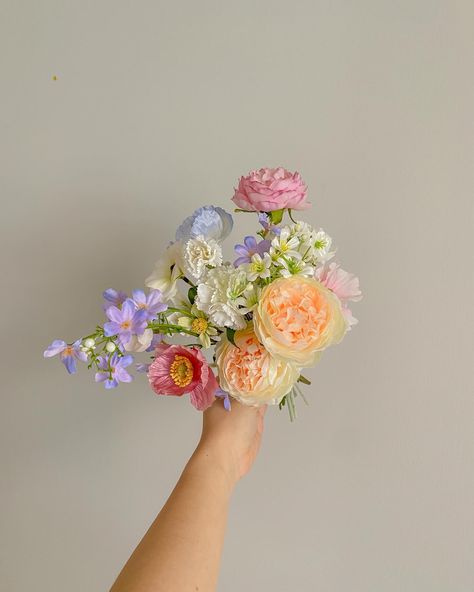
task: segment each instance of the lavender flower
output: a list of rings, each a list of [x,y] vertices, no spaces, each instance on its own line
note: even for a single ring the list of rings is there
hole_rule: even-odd
[[[133,377],[124,369],[133,363],[133,355],[127,355],[120,357],[116,352],[108,357],[100,356],[98,368],[100,371],[95,374],[95,382],[103,382],[106,389],[116,388],[120,382],[128,383],[132,381]]]
[[[215,391],[215,396],[223,399],[224,408],[228,411],[232,410],[231,409],[231,406],[229,394],[225,391],[219,388]]]
[[[103,292],[103,297],[106,301],[103,306],[104,312],[111,304],[119,308],[127,298],[127,294],[122,291],[118,291],[112,288],[109,288]]]
[[[264,212],[259,212],[258,217],[259,222],[267,232],[271,232],[276,235],[280,235],[281,232],[281,228],[271,222],[270,218],[268,214]]]
[[[153,288],[146,296],[143,290],[133,290],[132,295],[133,300],[138,310],[144,310],[146,313],[146,319],[149,320],[156,318],[157,314],[165,311],[168,307],[162,300],[162,291]]]
[[[147,373],[149,368],[151,364],[149,363],[140,363],[136,364],[136,371],[140,373]]]
[[[258,254],[263,257],[264,253],[269,251],[271,244],[269,240],[262,240],[258,244],[254,236],[245,236],[243,245],[239,244],[234,247],[236,254],[240,255],[233,264],[237,267],[242,264],[250,263],[253,255]]]
[[[77,368],[76,364],[76,360],[86,362],[88,358],[85,352],[81,350],[81,340],[79,339],[70,345],[62,340],[54,340],[44,352],[44,357],[48,358],[60,354],[61,361],[67,369],[68,373],[72,374],[76,372]]]
[[[164,335],[159,333],[155,333],[149,346],[145,351],[148,352],[153,352],[158,344],[162,342]]]
[[[123,304],[121,310],[115,306],[109,306],[105,312],[110,321],[104,324],[104,335],[108,337],[118,335],[120,342],[124,345],[130,341],[132,335],[142,335],[147,326],[147,313],[144,309],[137,310],[133,300],[127,299]]]

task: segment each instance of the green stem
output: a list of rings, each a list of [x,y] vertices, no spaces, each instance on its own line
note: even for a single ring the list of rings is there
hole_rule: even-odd
[[[167,324],[159,324],[151,323],[147,326],[155,332],[160,332],[168,330],[179,333],[185,333],[196,337],[200,337],[198,333],[191,331],[179,325]]]

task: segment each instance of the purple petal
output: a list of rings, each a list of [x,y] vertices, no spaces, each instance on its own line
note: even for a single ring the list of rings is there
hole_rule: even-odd
[[[75,350],[74,349],[74,354],[77,359],[83,362],[87,362],[88,361],[88,357],[87,353],[79,349]]]
[[[133,314],[132,321],[132,333],[139,335],[143,334],[143,333],[147,327],[148,312],[144,309],[140,309]]]
[[[147,298],[143,290],[133,290],[132,293],[132,297],[135,303],[145,305],[147,304]]]
[[[119,334],[120,330],[120,325],[116,322],[106,322],[103,327],[104,329],[104,335],[108,337],[110,337]]]
[[[61,361],[63,361],[62,362],[66,368],[69,374],[72,374],[76,372],[76,361],[74,357],[72,356],[64,356]]]
[[[159,334],[154,334],[154,335],[151,342],[149,347],[145,350],[148,352],[154,351],[155,347],[160,343],[161,343],[164,337],[163,335],[158,333]]]
[[[248,252],[255,252],[255,251],[257,247],[257,243],[255,237],[251,236],[246,236],[244,239],[244,243],[247,248]]]
[[[115,379],[107,379],[105,382],[105,388],[108,389],[114,388],[118,387],[119,382]]]
[[[54,340],[48,347],[44,352],[44,357],[48,358],[58,354],[62,352],[67,346],[66,342],[62,340]]]
[[[264,239],[257,245],[257,249],[256,252],[262,256],[263,256],[263,254],[269,251],[271,246],[271,242],[268,240]]]
[[[147,373],[149,368],[151,364],[139,363],[137,364],[136,365],[136,371],[140,373]]]
[[[234,262],[234,267],[238,267],[238,266],[246,263],[250,263],[251,260],[250,257],[246,256],[247,257],[240,257],[235,261]]]
[[[97,372],[95,375],[95,382],[103,382],[109,378],[109,374],[104,372]]]
[[[115,373],[115,375],[120,382],[122,382],[127,383],[132,382],[133,378],[125,369],[118,367]]]
[[[133,362],[133,356],[131,355],[126,355],[122,357],[121,357],[117,364],[116,363],[117,368],[125,368],[132,364]]]
[[[122,322],[122,311],[115,306],[109,306],[106,310],[106,315],[109,319],[109,320],[118,324]]]
[[[131,320],[137,308],[136,305],[133,300],[129,299],[128,299],[123,303],[122,308],[122,321],[125,320]]]
[[[236,246],[235,244],[234,250],[236,253],[237,254],[241,256],[248,256],[248,250],[245,246],[238,244]]]
[[[105,300],[117,306],[119,306],[124,302],[127,297],[126,293],[122,291],[118,291],[114,289],[110,288],[103,292],[103,296]]]

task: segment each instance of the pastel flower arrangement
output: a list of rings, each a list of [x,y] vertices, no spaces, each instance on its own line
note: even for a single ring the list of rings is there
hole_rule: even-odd
[[[173,242],[168,246],[145,283],[148,291],[134,290],[131,295],[114,289],[105,289],[103,307],[107,320],[90,334],[70,344],[55,339],[44,353],[45,358],[58,355],[69,373],[76,373],[78,360],[95,371],[95,380],[109,389],[133,380],[134,355],[147,352],[150,360],[135,364],[135,371],[146,373],[151,389],[158,395],[182,396],[189,393],[191,405],[202,412],[219,398],[230,412],[232,398],[246,405],[258,406],[268,404],[287,406],[292,421],[296,416],[295,398],[299,395],[306,401],[300,385],[311,383],[302,374],[303,369],[314,365],[327,347],[339,343],[357,321],[348,306],[362,297],[358,278],[344,270],[333,260],[335,253],[331,237],[324,231],[294,218],[294,211],[308,209],[307,188],[300,175],[280,167],[255,170],[240,179],[232,200],[237,207],[236,212],[255,212],[260,226],[255,236],[246,236],[235,248],[235,262],[224,261],[222,245],[233,229],[233,216],[219,206],[200,207],[179,226]]]

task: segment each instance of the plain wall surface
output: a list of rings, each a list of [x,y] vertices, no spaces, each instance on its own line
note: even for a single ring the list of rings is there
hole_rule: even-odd
[[[313,207],[303,218],[334,236],[342,266],[360,276],[365,299],[352,308],[361,323],[310,372],[309,407],[299,406],[298,422],[290,424],[286,411],[268,410],[262,451],[250,475],[238,485],[233,498],[219,584],[220,591],[383,592],[470,592],[474,591],[473,278],[473,3],[427,1],[228,2],[2,1],[0,8],[0,192],[1,336],[0,503],[1,520],[0,589],[10,592],[99,592],[106,591],[167,497],[199,436],[201,417],[187,402],[153,395],[143,376],[115,391],[105,391],[85,368],[70,378],[58,360],[43,361],[42,352],[55,337],[72,341],[102,322],[101,291],[109,286],[127,290],[141,286],[181,220],[198,206],[211,203],[232,210],[231,198],[238,176],[265,165],[299,170],[308,184]],[[228,249],[258,227],[253,216],[238,215]]]

